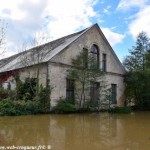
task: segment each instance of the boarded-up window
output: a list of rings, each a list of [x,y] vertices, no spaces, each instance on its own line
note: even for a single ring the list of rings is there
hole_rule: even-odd
[[[66,99],[70,101],[74,101],[74,80],[70,79],[66,79]]]
[[[96,104],[97,103],[99,99],[99,95],[100,83],[98,82],[91,82],[90,93],[91,98],[91,102],[92,104]]]
[[[88,68],[88,49],[84,48],[83,49],[83,66],[84,68]]]
[[[111,84],[112,98],[112,104],[117,104],[117,85],[115,84]]]
[[[105,53],[103,53],[102,58],[102,69],[105,73],[107,69],[107,58]]]

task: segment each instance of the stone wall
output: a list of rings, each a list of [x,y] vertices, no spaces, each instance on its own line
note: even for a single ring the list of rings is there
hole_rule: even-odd
[[[125,71],[112,49],[105,38],[101,35],[101,31],[99,31],[97,27],[94,27],[89,30],[72,43],[59,53],[51,59],[52,60],[48,63],[49,64],[45,63],[39,65],[40,70],[40,74],[39,79],[41,80],[38,82],[44,86],[46,85],[47,74],[50,81],[50,85],[52,89],[51,96],[51,105],[52,107],[56,105],[58,100],[61,99],[65,99],[66,97],[66,85],[67,69],[69,69],[71,64],[72,58],[76,58],[76,57],[83,49],[84,48],[88,49],[89,53],[90,53],[92,45],[95,44],[99,47],[99,53],[100,51],[99,57],[100,63],[100,67],[102,67],[102,55],[104,52],[107,56],[107,74],[105,80],[106,80],[108,85],[110,86],[112,84],[117,84],[117,105],[123,105],[124,101],[124,83],[123,83]],[[20,69],[20,79],[24,81],[26,77],[36,77],[37,75],[37,65],[35,65],[28,68]],[[101,103],[105,104],[104,105],[109,103],[106,101]]]
[[[102,36],[100,36],[99,31],[98,32],[97,28],[91,28],[93,29],[89,30],[75,41],[69,46],[58,54],[53,58],[52,57],[52,61],[61,63],[66,64],[70,64],[71,66],[71,62],[72,58],[74,58],[81,52],[83,48],[87,48],[89,50],[89,54],[91,49],[91,48],[93,44],[95,44],[99,47],[100,55],[100,59],[99,57],[100,63],[101,65],[102,63],[102,53],[106,53],[107,55],[107,71],[110,72],[120,74],[125,74],[125,70],[123,68],[120,64],[119,60],[118,59],[112,50],[112,49],[110,46]]]
[[[55,105],[60,98],[65,98],[66,96],[66,71],[71,63],[72,58],[76,58],[77,55],[81,52],[83,48],[87,48],[89,50],[89,54],[91,48],[93,44],[95,44],[99,47],[100,53],[100,59],[99,57],[100,63],[100,67],[102,67],[102,53],[105,53],[107,56],[107,72],[106,80],[109,86],[112,84],[117,84],[117,105],[123,105],[124,103],[124,84],[123,82],[125,71],[118,59],[112,50],[110,46],[104,38],[102,35],[101,37],[97,28],[91,28],[93,29],[89,30],[70,45],[65,49],[58,54],[51,60],[54,63],[49,63],[49,71],[50,83],[53,88],[52,90],[51,99],[51,106],[55,106]]]
[[[67,98],[66,97],[66,78],[67,74],[66,71],[68,68],[67,66],[58,64],[56,63],[49,63],[48,66],[49,69],[48,70],[49,77],[50,83],[51,89],[52,87],[51,96],[51,105],[52,107],[56,105],[58,100],[60,100],[60,98],[63,99]]]
[[[23,81],[28,77],[32,78],[36,78],[37,76],[37,68],[39,67],[39,71],[40,69],[39,74],[39,85],[43,85],[44,88],[46,84],[47,70],[47,64],[46,63],[42,63],[44,64],[40,64],[39,66],[36,65],[26,68],[20,69],[19,74],[21,80]]]

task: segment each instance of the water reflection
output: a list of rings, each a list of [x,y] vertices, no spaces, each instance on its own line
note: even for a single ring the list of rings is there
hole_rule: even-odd
[[[150,116],[150,112],[140,112],[135,114],[123,115],[112,115],[105,113],[98,114],[66,115],[49,115],[31,116],[9,117],[0,117],[0,145],[14,145],[19,146],[19,145],[23,146],[38,145],[51,145],[53,150],[114,150],[149,150],[150,146],[150,122],[149,118]]]
[[[39,116],[24,116],[20,117],[1,117],[0,120],[0,139],[3,139],[1,140],[0,141],[0,145],[38,145],[39,143],[43,144],[47,144],[49,139],[50,139],[49,134],[47,134],[47,132],[49,129],[49,117]]]

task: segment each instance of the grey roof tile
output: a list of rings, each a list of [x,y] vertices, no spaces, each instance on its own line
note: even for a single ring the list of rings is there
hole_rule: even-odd
[[[70,44],[87,30],[89,28],[85,29],[76,33],[71,34],[58,39],[47,43],[33,48],[23,52],[17,54],[7,58],[0,60],[0,73],[17,69],[22,68],[26,66],[30,66],[39,63],[43,63],[48,61],[53,57],[56,55],[66,47]],[[38,57],[39,55],[39,59],[38,61]]]

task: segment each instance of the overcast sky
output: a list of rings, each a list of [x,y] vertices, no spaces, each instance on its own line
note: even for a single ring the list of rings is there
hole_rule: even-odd
[[[128,50],[131,49],[134,44],[137,34],[142,31],[145,31],[150,38],[150,0],[0,0],[0,18],[5,20],[8,24],[7,31],[7,51],[4,56],[6,57],[18,52],[21,44],[30,40],[38,34],[36,33],[44,33],[50,41],[63,36],[83,29],[90,26],[95,23],[98,23],[103,32],[121,61],[128,54]]]

